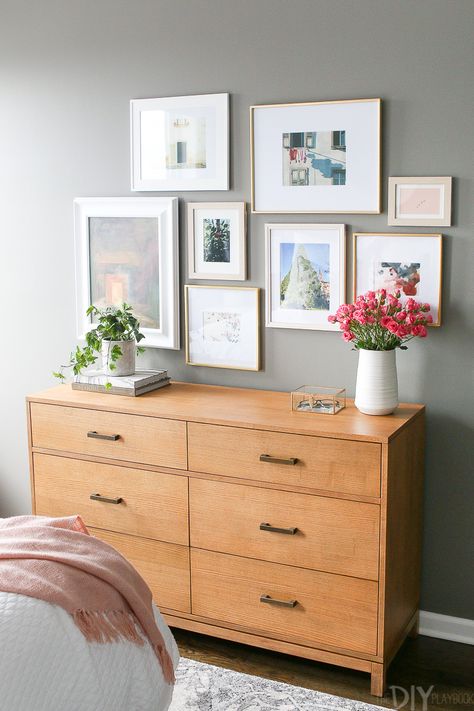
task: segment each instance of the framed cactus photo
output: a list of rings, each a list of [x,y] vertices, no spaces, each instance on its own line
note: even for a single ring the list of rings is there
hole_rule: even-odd
[[[188,203],[188,263],[190,279],[225,280],[242,281],[246,279],[246,207],[244,202],[218,202],[216,203]]]

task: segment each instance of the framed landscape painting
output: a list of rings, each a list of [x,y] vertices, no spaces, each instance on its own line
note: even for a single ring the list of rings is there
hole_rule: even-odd
[[[194,285],[186,285],[185,291],[186,335],[186,364],[191,365],[256,371],[260,369],[259,325],[259,303],[260,289],[251,287],[237,287]]]
[[[266,327],[320,330],[336,330],[336,326],[328,322],[328,316],[336,311],[345,299],[345,224],[266,224]]]
[[[132,100],[130,104],[131,139],[131,190],[136,191],[156,191],[229,190],[229,135],[228,114],[229,94],[216,94]]]
[[[99,307],[120,305],[125,302],[132,306],[145,336],[143,346],[179,349],[178,220],[178,198],[79,198],[74,201],[75,227],[76,276],[76,318],[78,338],[84,338],[85,334],[93,325],[91,318],[86,316],[86,310],[91,303]]]
[[[442,243],[442,234],[437,234],[354,233],[354,299],[369,290],[386,289],[387,293],[401,292],[401,299],[404,303],[410,297],[417,301],[429,304],[434,326],[441,326]]]
[[[380,123],[381,99],[344,100],[255,106],[250,107],[252,212],[281,213],[380,213],[380,174],[381,138]]]
[[[241,280],[246,280],[246,211],[244,202],[220,203],[188,203],[188,266],[190,279]]]
[[[417,226],[451,226],[451,199],[452,177],[389,177],[388,225]]]

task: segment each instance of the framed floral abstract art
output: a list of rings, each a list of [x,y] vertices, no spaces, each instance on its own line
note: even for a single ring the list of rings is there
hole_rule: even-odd
[[[186,285],[185,290],[186,342],[186,364],[191,365],[256,371],[260,369],[259,306],[260,289],[251,287],[239,287],[192,285]]]
[[[441,326],[442,246],[442,234],[437,234],[354,233],[354,299],[359,295],[367,292],[383,289],[392,294],[399,291],[402,304],[410,297],[419,302],[429,304],[434,326]]]
[[[254,106],[250,107],[251,175],[252,211],[266,213],[380,213],[381,111],[381,100],[377,99],[312,102]]]
[[[266,224],[266,327],[320,330],[335,330],[335,326],[328,322],[328,316],[339,308],[345,299],[345,224]]]

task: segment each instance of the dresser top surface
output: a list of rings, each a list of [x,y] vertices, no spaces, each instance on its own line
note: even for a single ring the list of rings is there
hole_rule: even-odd
[[[424,411],[424,405],[402,403],[391,416],[368,416],[361,413],[355,408],[352,400],[348,400],[346,408],[335,415],[291,412],[290,393],[175,382],[170,386],[135,398],[131,397],[75,390],[69,385],[60,385],[28,397],[28,401],[138,415],[150,416],[189,421],[290,433],[387,443],[415,417]]]

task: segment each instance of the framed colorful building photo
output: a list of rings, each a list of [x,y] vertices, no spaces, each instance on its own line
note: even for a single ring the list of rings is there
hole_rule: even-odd
[[[336,311],[345,299],[345,226],[336,224],[266,224],[266,327],[323,330],[336,330],[334,325],[328,322],[328,316]]]
[[[380,99],[316,102],[254,106],[250,108],[252,200],[252,211],[272,213],[380,213]]]

